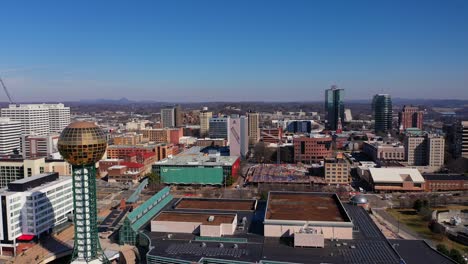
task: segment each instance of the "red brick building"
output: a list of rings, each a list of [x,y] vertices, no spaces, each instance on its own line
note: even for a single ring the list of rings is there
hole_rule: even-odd
[[[449,191],[464,190],[468,190],[468,176],[461,174],[424,174],[423,176],[426,182],[426,191]]]
[[[294,151],[294,162],[311,163],[316,163],[321,161],[326,158],[332,158],[332,137],[326,136],[310,137],[296,137],[293,139]]]
[[[423,125],[423,111],[420,111],[418,107],[411,106],[407,106],[405,105],[402,110],[399,114],[399,126],[400,132],[404,131],[408,128],[418,128],[422,131]]]

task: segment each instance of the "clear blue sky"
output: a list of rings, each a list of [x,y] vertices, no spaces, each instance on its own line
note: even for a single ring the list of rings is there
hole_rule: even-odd
[[[17,101],[66,100],[125,97],[136,100],[146,99],[168,101],[259,100],[323,100],[323,90],[334,84],[346,89],[346,99],[366,99],[377,93],[390,93],[393,97],[412,98],[451,98],[468,99],[468,0],[340,1],[272,1],[177,0],[165,1],[18,1],[2,1],[0,20],[0,73]],[[0,90],[0,101],[7,101],[4,93]]]

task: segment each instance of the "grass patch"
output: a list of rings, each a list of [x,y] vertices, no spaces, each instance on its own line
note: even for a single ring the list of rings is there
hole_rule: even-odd
[[[462,252],[468,253],[468,247],[453,241],[449,239],[443,235],[434,233],[428,228],[429,222],[424,220],[415,210],[411,209],[387,209],[387,212],[391,215],[396,219],[399,219],[400,223],[405,225],[425,239],[431,240],[435,242],[435,244],[444,244],[450,249],[454,248],[459,250]],[[438,208],[439,210],[444,209],[466,209],[466,206],[455,206],[456,208],[450,207]]]

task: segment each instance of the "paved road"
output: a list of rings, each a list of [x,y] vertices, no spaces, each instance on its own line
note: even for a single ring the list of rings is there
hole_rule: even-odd
[[[434,241],[425,239],[422,237],[416,232],[415,232],[403,223],[399,223],[398,219],[396,219],[391,215],[384,210],[386,209],[372,209],[372,211],[394,227],[394,230],[398,232],[398,228],[400,232],[403,232],[412,237],[412,239],[417,240],[425,240],[430,246],[435,247]]]

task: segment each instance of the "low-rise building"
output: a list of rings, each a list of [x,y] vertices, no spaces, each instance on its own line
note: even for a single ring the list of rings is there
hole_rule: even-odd
[[[127,162],[123,161],[116,165],[112,166],[107,169],[107,176],[109,182],[122,182],[126,183],[131,182],[136,183],[144,176],[145,172],[145,166],[142,164],[134,162]]]
[[[367,154],[373,161],[382,160],[388,160],[405,161],[405,149],[403,145],[399,143],[379,142],[377,141],[373,142],[364,142],[363,148],[363,152]]]
[[[351,179],[350,174],[351,167],[351,163],[349,159],[344,155],[342,153],[338,153],[335,158],[326,158],[324,161],[325,179],[327,183],[334,184],[349,184]]]
[[[309,247],[324,247],[324,239],[353,239],[353,224],[350,218],[337,195],[330,193],[287,192],[269,192],[266,211],[264,219],[264,237],[294,237],[295,246],[305,246],[301,244],[296,245],[296,242],[302,243],[309,239]],[[296,236],[307,235],[311,236],[308,239],[304,238],[297,240]]]
[[[426,182],[426,191],[449,191],[464,190],[468,190],[468,176],[461,174],[422,174]]]
[[[116,145],[135,145],[140,144],[144,142],[143,134],[134,132],[131,132],[127,133],[118,135],[114,135],[112,139],[113,139],[113,144]]]
[[[417,169],[412,169],[404,168],[393,167],[395,168],[369,168],[369,174],[367,177],[363,177],[370,185],[374,191],[378,192],[409,191],[413,192],[416,191],[425,191],[425,181],[421,174]]]
[[[294,150],[294,161],[296,162],[309,163],[307,164],[316,163],[322,161],[323,159],[332,157],[332,138],[328,136],[316,136],[310,137],[303,136],[299,137],[295,137],[293,140]]]
[[[184,136],[183,135],[183,128],[181,127],[177,128],[173,128],[165,127],[167,128],[152,129],[148,129],[142,130],[143,136],[143,137],[151,142],[158,143],[166,143],[179,144],[179,139]]]
[[[153,166],[153,172],[161,176],[161,182],[167,184],[191,184],[214,185],[220,185],[225,184],[227,179],[232,177],[237,178],[240,165],[240,158],[237,156],[229,156],[207,155],[199,153],[192,155],[182,155],[169,158],[156,162]]]

